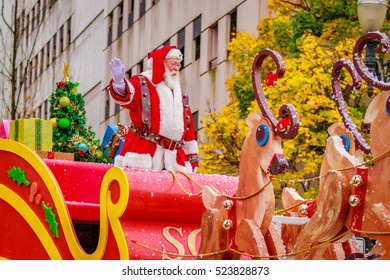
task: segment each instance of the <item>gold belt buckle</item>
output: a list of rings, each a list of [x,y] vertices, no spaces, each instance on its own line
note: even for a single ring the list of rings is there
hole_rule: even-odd
[[[172,140],[170,140],[169,147],[168,148],[169,150],[173,150],[176,149],[176,141]],[[171,147],[172,145],[173,143],[173,147]]]

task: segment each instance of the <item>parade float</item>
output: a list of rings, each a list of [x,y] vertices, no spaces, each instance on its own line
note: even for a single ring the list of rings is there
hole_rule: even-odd
[[[43,151],[42,147],[50,136],[45,129],[49,129],[45,120],[33,119],[11,121],[10,136],[0,140],[0,259],[255,259],[314,259],[379,258],[388,259],[390,228],[388,201],[389,175],[386,168],[389,154],[386,135],[390,110],[390,92],[386,91],[375,97],[369,106],[364,121],[364,132],[370,134],[371,144],[366,143],[351,120],[344,105],[340,83],[341,70],[345,68],[352,76],[351,90],[359,88],[362,78],[373,86],[386,90],[390,89],[388,85],[373,78],[362,65],[361,52],[368,40],[375,38],[380,42],[380,50],[386,52],[390,45],[386,35],[376,32],[369,32],[356,43],[354,63],[344,60],[336,62],[333,69],[333,93],[344,123],[331,126],[319,177],[320,189],[317,199],[306,201],[288,187],[283,190],[282,202],[285,209],[282,222],[275,214],[275,200],[271,174],[280,174],[286,171],[288,161],[284,158],[282,141],[294,138],[299,133],[299,118],[293,106],[286,104],[280,107],[278,120],[273,115],[265,99],[260,79],[263,60],[268,57],[275,61],[277,77],[283,76],[285,66],[279,53],[268,49],[260,51],[254,59],[252,74],[253,89],[261,112],[252,114],[247,121],[249,128],[242,150],[238,177],[219,175],[191,174],[175,171],[157,171],[129,168],[121,168],[108,164],[74,161],[57,152]],[[355,236],[360,236],[379,240],[369,256],[358,251]],[[365,162],[356,154],[358,150],[371,155],[373,160]],[[31,138],[33,147],[24,141]],[[296,222],[289,223],[288,217]]]
[[[276,120],[267,105],[261,89],[260,76],[261,63],[268,55],[276,62],[280,77],[284,72],[284,64],[279,54],[269,49],[258,53],[253,73],[257,101],[265,117],[256,112],[248,122],[251,128],[242,152],[241,169],[239,177],[216,175],[188,174],[181,172],[151,170],[115,167],[111,164],[106,164],[63,160],[64,154],[50,151],[42,152],[42,148],[50,139],[50,121],[35,119],[22,119],[11,122],[10,139],[0,139],[1,169],[0,211],[2,218],[0,222],[0,233],[2,237],[0,256],[5,259],[205,259],[230,255],[234,248],[229,245],[235,238],[236,226],[242,241],[237,238],[237,245],[253,234],[254,252],[249,247],[236,249],[249,254],[264,253],[265,257],[282,252],[282,244],[275,227],[271,223],[273,215],[275,200],[269,175],[283,173],[288,165],[282,150],[281,139],[291,139],[297,134],[299,125],[298,117],[292,105],[283,105],[280,109],[280,121]],[[220,202],[220,212],[215,212],[206,205]],[[216,247],[215,237],[221,237],[225,242],[224,247]],[[225,217],[221,222],[209,220],[222,212]],[[209,243],[217,251],[208,250]],[[211,228],[205,229],[207,223]]]

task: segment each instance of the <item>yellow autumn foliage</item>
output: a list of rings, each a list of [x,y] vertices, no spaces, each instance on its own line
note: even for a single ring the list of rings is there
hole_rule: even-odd
[[[318,181],[309,181],[305,183],[297,183],[293,180],[311,178],[318,175],[328,135],[327,128],[332,124],[341,121],[336,105],[332,97],[332,83],[331,75],[334,62],[341,58],[352,60],[352,53],[357,37],[349,37],[337,28],[348,23],[340,19],[325,23],[321,37],[309,32],[305,33],[293,42],[287,37],[292,36],[291,25],[292,21],[291,8],[283,2],[274,0],[269,0],[269,9],[273,16],[268,17],[261,21],[258,27],[258,36],[242,32],[237,33],[236,38],[229,43],[229,59],[234,60],[236,73],[226,80],[227,89],[231,94],[231,101],[218,113],[212,112],[203,119],[204,132],[208,139],[207,143],[201,143],[199,148],[202,162],[198,172],[237,175],[238,170],[240,150],[248,129],[244,121],[246,116],[251,112],[259,112],[260,110],[255,100],[251,80],[251,69],[254,57],[262,49],[268,48],[278,51],[283,57],[286,67],[286,74],[278,80],[277,86],[268,89],[263,83],[263,89],[270,108],[276,117],[281,105],[288,103],[294,105],[298,113],[301,124],[298,135],[294,140],[283,140],[283,147],[284,153],[290,164],[289,172],[274,177],[273,183],[276,194],[280,194],[282,188],[287,186],[297,188],[305,196],[312,197],[316,195],[315,189],[318,185]],[[346,104],[353,118],[357,124],[363,117],[365,105],[362,101],[363,88],[359,91],[353,93],[345,89],[344,94],[348,100],[353,100],[352,104]],[[271,59],[264,60],[262,81],[269,70],[276,69]],[[342,78],[342,86],[346,88],[347,83],[352,80],[346,71]],[[358,31],[353,25],[347,34],[354,34]],[[297,6],[296,11],[306,8]],[[288,181],[277,181],[282,178]],[[297,50],[293,54],[290,50]],[[336,2],[341,0],[328,0]],[[295,48],[290,48],[293,43]]]

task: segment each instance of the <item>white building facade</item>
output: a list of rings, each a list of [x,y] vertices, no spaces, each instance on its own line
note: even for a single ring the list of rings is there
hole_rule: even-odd
[[[190,96],[190,104],[199,130],[201,119],[208,113],[209,109],[218,111],[229,101],[229,94],[226,90],[225,80],[235,72],[233,62],[227,61],[227,46],[233,32],[245,31],[255,34],[258,23],[267,13],[267,0],[78,0],[24,0],[18,11],[18,20],[27,30],[22,43],[32,45],[35,32],[40,32],[35,45],[25,95],[36,93],[33,105],[36,117],[50,119],[50,95],[56,87],[56,82],[63,80],[63,68],[65,61],[69,66],[70,79],[75,82],[79,82],[79,92],[84,93],[87,122],[101,139],[108,123],[129,123],[128,112],[117,106],[109,96],[107,90],[111,77],[109,66],[110,58],[119,57],[126,66],[127,75],[136,74],[146,69],[147,53],[163,45],[176,45],[185,54],[181,72],[182,90]],[[47,13],[44,19],[41,12],[44,7]],[[42,25],[37,27],[40,20]]]

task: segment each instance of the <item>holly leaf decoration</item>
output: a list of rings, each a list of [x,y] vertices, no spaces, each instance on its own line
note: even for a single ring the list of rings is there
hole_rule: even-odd
[[[20,186],[23,184],[25,184],[27,186],[31,185],[30,184],[30,183],[26,178],[26,174],[25,172],[20,169],[22,168],[16,168],[14,165],[11,170],[8,171],[8,175],[13,181],[18,183],[19,187]]]
[[[53,236],[57,238],[59,237],[59,232],[58,228],[59,224],[56,220],[56,214],[53,213],[52,207],[48,207],[44,201],[42,201],[42,204],[41,204],[46,216],[46,218],[45,220],[49,223],[50,229],[53,233]]]

